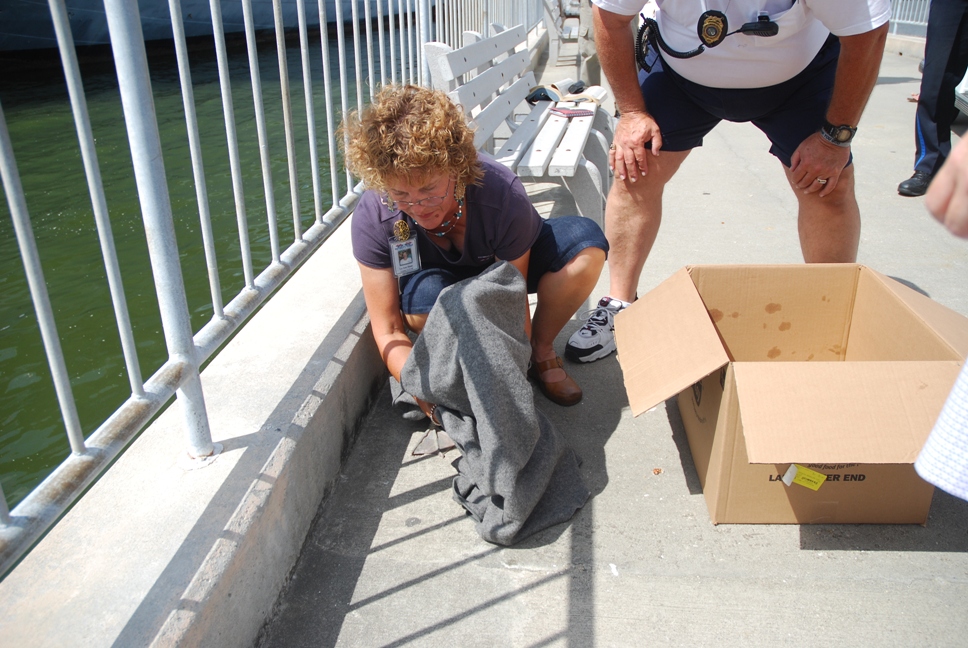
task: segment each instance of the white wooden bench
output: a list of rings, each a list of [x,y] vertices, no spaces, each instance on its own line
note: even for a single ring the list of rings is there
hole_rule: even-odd
[[[516,26],[484,39],[472,32],[465,33],[464,46],[456,50],[443,43],[426,43],[425,49],[434,88],[447,92],[453,101],[462,107],[475,129],[475,145],[527,180],[546,180],[562,183],[574,196],[579,213],[602,224],[605,198],[610,185],[607,157],[613,131],[612,117],[592,101],[583,103],[538,101],[533,107],[525,101],[536,83],[527,48],[527,33],[523,26]],[[592,117],[562,117],[551,113],[554,107],[588,108],[595,113]],[[586,90],[586,94],[605,98],[605,89],[594,87]]]
[[[549,65],[556,66],[560,48],[560,42],[577,41],[579,36],[579,24],[566,25],[565,22],[567,17],[563,11],[562,6],[559,0],[543,0],[545,28],[549,35]]]

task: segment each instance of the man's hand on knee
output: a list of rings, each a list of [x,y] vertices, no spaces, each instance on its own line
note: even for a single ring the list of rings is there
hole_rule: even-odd
[[[627,178],[634,183],[639,175],[647,175],[648,169],[646,142],[651,142],[651,154],[658,157],[662,144],[661,133],[658,124],[647,112],[628,112],[622,114],[617,124],[612,146],[609,152],[609,165],[617,179],[623,180]]]
[[[791,179],[796,188],[808,194],[818,192],[821,198],[830,194],[836,189],[840,176],[850,157],[850,147],[840,147],[826,142],[818,132],[803,141],[791,157]]]

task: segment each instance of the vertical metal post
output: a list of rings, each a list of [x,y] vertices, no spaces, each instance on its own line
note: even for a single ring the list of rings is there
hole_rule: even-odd
[[[298,176],[296,163],[295,138],[293,131],[292,113],[285,32],[281,0],[273,0],[273,9],[281,92],[283,105],[283,113],[290,187],[290,193],[295,241],[302,240],[302,231]]]
[[[346,53],[345,38],[344,17],[342,11],[342,1],[336,1],[335,6],[337,37],[337,51],[339,70],[341,113],[344,117],[349,114],[348,93],[348,88],[346,76]],[[345,176],[348,191],[353,185],[352,177],[348,166],[345,165]],[[344,132],[344,146],[348,141],[347,137]],[[337,194],[334,192],[334,199]]]
[[[193,174],[203,242],[209,279],[214,319],[222,319],[224,315],[223,304],[211,218],[193,91],[183,19],[180,0],[169,0],[169,11],[171,16],[184,113],[185,112]]]
[[[337,149],[335,137],[335,118],[332,99],[333,93],[331,67],[329,52],[328,19],[326,12],[326,0],[317,0],[320,26],[321,53],[324,83],[324,96],[328,98],[325,102],[326,110],[327,136],[327,146],[330,162],[329,166],[331,186],[331,195],[335,205],[339,199],[339,180],[337,160]],[[337,19],[342,15],[337,2],[336,15]],[[342,68],[341,56],[339,61]]]
[[[429,0],[418,0],[420,21],[419,30],[418,57],[421,62],[420,73],[420,84],[430,88],[430,74],[429,63],[424,55],[424,44],[430,42],[431,26],[430,4]]]
[[[364,0],[364,27],[366,40],[367,56],[367,81],[369,88],[369,98],[372,103],[375,90],[374,75],[373,36],[372,24],[371,5],[370,0]]]
[[[358,4],[360,0],[351,0],[352,31],[353,39],[355,71],[355,77],[357,99],[356,106],[358,110],[362,110],[364,104],[363,91],[364,84],[363,82],[360,28],[358,10]]]
[[[384,24],[384,16],[383,12],[384,0],[378,0],[377,5],[378,48],[378,54],[380,66],[380,83],[381,87],[386,84],[386,68]]]
[[[8,505],[1,484],[0,486],[0,524],[7,525],[12,522]]]
[[[254,105],[262,171],[272,263],[280,263],[280,251],[273,184],[263,97],[252,6],[252,0],[242,0],[243,15]]]
[[[220,5],[220,0],[210,0],[210,7],[219,73],[220,88],[233,189],[240,243],[240,252],[246,288],[254,289],[254,274],[252,266],[250,241],[248,229],[237,134],[234,112],[228,58]]]
[[[89,116],[67,12],[64,0],[50,0],[49,4],[71,104],[100,243],[110,292],[117,322],[132,394],[142,398],[145,394],[135,341],[131,324],[107,206]]]
[[[397,70],[396,59],[397,55],[396,46],[396,33],[399,22],[401,7],[401,0],[388,0],[389,12],[389,42],[390,60],[391,82],[394,86],[397,82]]]
[[[54,385],[72,452],[76,454],[84,454],[86,450],[82,431],[55,323],[44,276],[32,229],[21,183],[3,111],[0,104],[0,178],[5,191],[30,291],[53,379]]]
[[[159,133],[137,3],[121,0],[104,0],[117,75],[152,269],[169,356],[184,361],[185,373],[176,397],[182,407],[188,430],[189,453],[194,457],[210,456],[214,452],[199,374],[196,348],[194,343],[179,259]]]

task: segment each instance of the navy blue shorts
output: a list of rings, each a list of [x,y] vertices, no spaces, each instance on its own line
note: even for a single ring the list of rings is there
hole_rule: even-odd
[[[742,89],[709,88],[689,81],[660,63],[642,82],[641,89],[647,108],[661,129],[664,151],[686,151],[702,145],[703,138],[723,119],[734,122],[751,122],[767,135],[772,144],[770,151],[789,169],[792,155],[805,139],[819,130],[825,118],[832,93],[840,49],[839,41],[831,35],[808,66],[796,76],[779,84],[762,88]]]
[[[596,247],[608,252],[608,243],[600,227],[591,220],[580,216],[563,216],[544,220],[537,240],[532,247],[529,262],[527,286],[528,293],[536,293],[539,280],[546,272],[558,272],[581,251],[589,247]],[[424,269],[400,279],[401,309],[404,314],[424,314],[429,313],[443,289],[469,276],[462,270],[472,270],[470,277],[482,273],[486,268],[461,267],[454,270],[439,268]]]

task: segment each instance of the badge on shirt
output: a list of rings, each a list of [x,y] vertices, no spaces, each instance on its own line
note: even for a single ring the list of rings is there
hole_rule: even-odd
[[[698,34],[703,43],[709,47],[714,47],[721,43],[724,38],[728,35],[727,30],[728,23],[726,15],[720,11],[710,10],[705,12],[700,16],[697,28]]]
[[[419,254],[416,237],[412,237],[408,223],[401,219],[393,225],[394,238],[389,239],[394,275],[399,278],[416,272],[421,269]]]
[[[402,219],[393,224],[393,230],[396,241],[407,241],[410,237],[410,229],[408,223]]]

